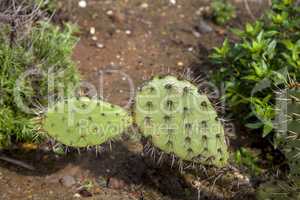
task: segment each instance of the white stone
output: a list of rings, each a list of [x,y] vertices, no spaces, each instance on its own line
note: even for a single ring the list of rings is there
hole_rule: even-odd
[[[98,37],[97,39],[97,36],[93,36],[92,39],[93,41],[97,41]]]
[[[81,195],[79,193],[75,193],[73,197],[76,198],[81,198]]]
[[[104,44],[100,43],[97,43],[96,45],[97,47],[102,49],[103,47],[104,49]]]
[[[170,0],[170,2],[172,5],[176,5],[176,0]]]
[[[183,66],[184,65],[183,62],[178,62],[177,65],[179,66]]]
[[[96,31],[95,27],[91,27],[90,30],[90,34],[93,35],[97,32]]]
[[[142,5],[141,3],[141,8],[147,9],[149,6],[147,3],[143,3]]]
[[[130,30],[126,30],[125,32],[128,36],[129,34],[130,36],[131,32]]]
[[[88,7],[87,6],[87,2],[84,0],[80,0],[78,3],[79,7],[84,8]]]
[[[109,10],[105,13],[109,16],[112,16],[114,14],[112,10]]]

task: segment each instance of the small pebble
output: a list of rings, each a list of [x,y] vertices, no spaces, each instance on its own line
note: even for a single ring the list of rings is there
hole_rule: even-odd
[[[114,14],[112,10],[109,10],[105,13],[109,16],[113,16],[113,14]]]
[[[183,62],[178,62],[177,65],[179,66],[183,66],[184,65]]]
[[[176,0],[170,0],[170,2],[172,5],[176,5]]]
[[[98,38],[95,36],[93,36],[92,39],[93,41],[97,41]]]
[[[90,30],[90,34],[93,35],[97,32],[96,31],[95,27],[91,27]]]
[[[143,3],[143,5],[142,3],[140,7],[144,9],[146,9],[150,6],[146,3]]]
[[[67,175],[63,177],[59,180],[61,184],[65,186],[66,187],[70,187],[76,184],[76,179],[75,181],[74,177]]]
[[[202,35],[198,32],[197,31],[193,31],[193,35],[197,38],[200,38],[201,36]]]
[[[81,198],[81,195],[77,193],[75,193],[73,197],[76,198]]]
[[[132,32],[130,30],[126,30],[125,32],[127,35],[131,35]]]
[[[100,43],[97,43],[96,46],[101,49],[104,48],[104,44]]]
[[[213,31],[212,27],[202,19],[201,19],[199,24],[199,28],[202,33],[209,33]]]
[[[126,185],[124,181],[116,178],[114,178],[113,177],[109,179],[108,182],[108,187],[112,189],[122,189],[126,187]]]
[[[87,6],[87,2],[84,0],[80,0],[78,3],[79,7],[84,8],[88,7]]]
[[[92,197],[93,196],[91,192],[90,192],[86,189],[81,189],[78,193],[81,195],[79,196],[86,197]]]

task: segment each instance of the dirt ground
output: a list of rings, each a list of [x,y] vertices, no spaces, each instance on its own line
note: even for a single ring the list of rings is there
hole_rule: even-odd
[[[108,101],[123,106],[128,105],[136,90],[145,81],[155,74],[170,73],[179,75],[190,71],[203,74],[212,68],[207,63],[207,55],[212,48],[222,43],[224,37],[230,36],[228,28],[214,25],[210,19],[202,19],[200,10],[209,5],[209,1],[203,0],[179,0],[175,1],[163,0],[159,1],[143,0],[88,0],[86,8],[80,8],[77,1],[60,1],[63,11],[59,14],[78,24],[80,28],[80,40],[74,50],[74,61],[78,64],[83,80],[87,81],[86,88],[95,87],[87,94],[100,96]],[[187,184],[177,169],[170,169],[167,165],[157,166],[142,155],[142,145],[138,142],[130,142],[126,141],[113,144],[113,150],[104,152],[97,157],[94,152],[70,153],[65,156],[59,156],[48,152],[46,147],[26,152],[12,151],[6,153],[13,158],[25,161],[36,168],[33,170],[28,170],[0,161],[0,200],[23,200],[27,199],[42,200],[64,200],[85,198],[86,199],[110,199],[114,200],[123,199],[153,200],[166,199],[184,199],[189,200],[199,198],[199,193]],[[231,22],[229,26],[241,27],[244,22],[251,20],[251,15],[245,6],[244,1],[233,1],[238,8],[238,18]],[[249,4],[253,16],[259,17],[266,6],[266,1],[259,4],[252,0]]]

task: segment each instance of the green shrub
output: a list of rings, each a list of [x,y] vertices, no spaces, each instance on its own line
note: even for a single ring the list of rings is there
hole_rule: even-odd
[[[57,0],[34,0],[34,3],[37,5],[39,5],[40,9],[44,11],[46,11],[50,13],[53,13],[57,8]]]
[[[11,141],[18,142],[18,141],[31,142],[39,138],[34,129],[31,119],[34,114],[25,112],[17,103],[22,101],[29,109],[34,108],[38,105],[46,105],[48,102],[48,97],[58,98],[58,96],[66,96],[69,92],[69,90],[75,87],[79,80],[78,72],[74,64],[71,59],[72,50],[77,40],[73,35],[74,28],[67,24],[63,30],[56,26],[45,22],[39,22],[24,39],[18,40],[17,44],[12,47],[10,46],[8,37],[4,29],[0,37],[0,129],[0,147],[7,146]],[[30,74],[23,79],[20,79],[28,69],[35,70],[38,74]],[[54,84],[49,85],[48,82],[53,77]]]
[[[234,6],[227,1],[225,0],[213,0],[211,4],[213,19],[217,24],[222,25],[226,24],[227,22],[236,17],[236,10]]]
[[[293,79],[299,82],[300,73],[300,14],[299,16],[300,7],[295,5],[293,0],[286,0],[282,1],[273,1],[272,8],[263,19],[246,25],[244,30],[234,30],[234,33],[240,38],[240,42],[231,45],[226,39],[221,47],[215,49],[211,56],[212,61],[221,68],[213,74],[213,80],[219,84],[224,83],[226,88],[225,98],[235,117],[241,120],[248,127],[254,129],[261,129],[264,136],[268,135],[274,129],[272,121],[276,116],[275,106],[276,102],[276,96],[275,91],[281,88],[285,88],[289,79]]]

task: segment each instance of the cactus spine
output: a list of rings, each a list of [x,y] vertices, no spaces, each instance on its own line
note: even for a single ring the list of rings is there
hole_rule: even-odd
[[[134,107],[135,121],[140,128],[144,136],[149,138],[154,146],[169,154],[173,154],[185,161],[190,161],[207,165],[213,165],[218,167],[222,167],[226,165],[228,161],[228,152],[223,127],[214,108],[206,95],[199,94],[197,87],[188,81],[180,80],[170,75],[165,77],[156,77],[143,87],[136,97],[136,102]]]
[[[124,131],[132,122],[131,118],[126,111],[119,107],[99,100],[94,100],[84,97],[80,98],[73,98],[63,101],[58,102],[47,110],[43,120],[42,127],[48,134],[59,142],[68,146],[77,147],[86,147],[99,145],[120,136]]]

